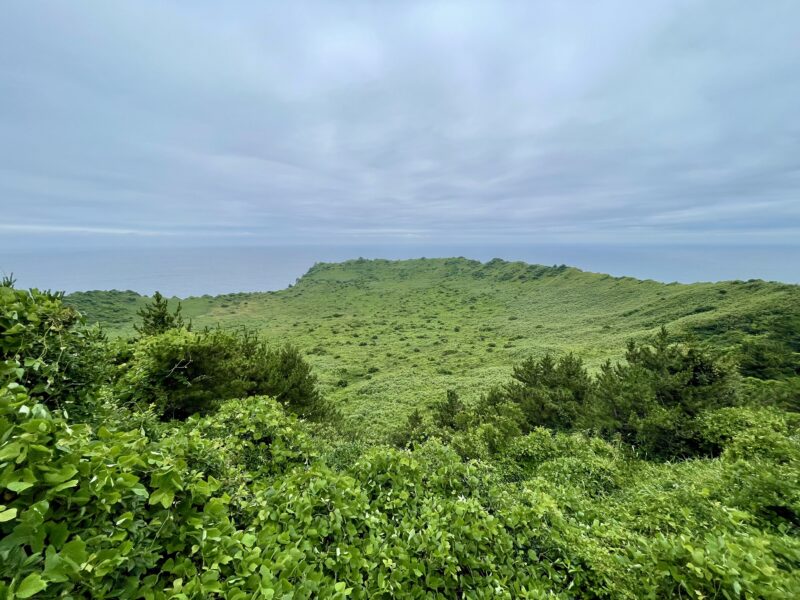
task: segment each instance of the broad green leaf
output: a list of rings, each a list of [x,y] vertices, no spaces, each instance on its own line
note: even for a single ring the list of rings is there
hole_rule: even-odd
[[[0,461],[6,461],[10,459],[15,458],[19,455],[22,447],[20,442],[14,442],[4,445],[0,450]]]
[[[19,493],[33,486],[34,484],[29,482],[21,481],[16,481],[8,484],[6,487],[10,490],[16,493]]]
[[[21,582],[16,592],[16,598],[28,598],[47,588],[47,584],[38,573],[31,573]]]
[[[8,508],[10,509],[0,510],[0,523],[9,521],[17,517],[17,508]]]

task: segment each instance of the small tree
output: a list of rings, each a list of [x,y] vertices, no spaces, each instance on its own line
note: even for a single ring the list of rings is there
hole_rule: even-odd
[[[514,368],[512,381],[504,386],[500,393],[504,399],[518,406],[524,415],[526,423],[524,425],[526,431],[540,426],[560,430],[568,430],[574,427],[580,414],[585,410],[592,383],[583,362],[571,353],[558,359],[546,355],[538,360],[531,357]]]
[[[169,311],[168,300],[162,296],[160,292],[156,290],[151,303],[140,309],[137,313],[142,319],[141,325],[134,325],[135,330],[144,336],[150,336],[160,334],[172,329],[179,329],[184,328],[184,321],[181,314],[182,306],[179,300],[174,314]],[[191,329],[191,324],[185,328]]]
[[[265,372],[254,375],[254,379],[259,380],[258,393],[270,395],[287,408],[299,416],[311,419],[320,419],[333,416],[333,408],[320,394],[316,386],[317,381],[311,370],[311,366],[306,362],[298,349],[292,345],[287,345],[280,349],[268,352],[264,363],[259,365]]]
[[[423,417],[418,408],[408,415],[408,417],[405,423],[393,433],[392,440],[395,445],[400,448],[409,448],[424,441],[428,437]]]
[[[433,407],[434,423],[440,428],[445,428],[455,430],[459,428],[459,417],[465,410],[465,406],[454,390],[447,390],[446,399],[437,403]]]

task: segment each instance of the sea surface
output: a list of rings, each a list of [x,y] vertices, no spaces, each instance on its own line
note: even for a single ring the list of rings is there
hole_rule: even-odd
[[[670,282],[682,282],[761,279],[800,284],[800,246],[757,246],[747,247],[713,246],[546,245],[490,245],[455,246],[433,245],[419,246],[410,244],[399,246],[330,246],[148,247],[47,248],[35,250],[0,249],[0,274],[14,274],[18,287],[35,287],[69,292],[100,289],[132,290],[146,295],[158,290],[167,295],[188,296],[282,289],[293,283],[316,262],[335,262],[362,257],[391,259],[462,256],[485,261],[496,258],[548,265],[565,264],[590,271]]]

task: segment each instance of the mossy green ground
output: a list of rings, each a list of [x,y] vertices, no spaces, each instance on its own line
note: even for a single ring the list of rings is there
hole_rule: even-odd
[[[493,386],[508,379],[513,364],[533,354],[574,352],[594,368],[607,359],[621,359],[627,340],[648,336],[664,325],[677,335],[714,335],[720,340],[735,341],[740,335],[765,333],[774,319],[799,312],[800,286],[759,281],[686,284],[668,284],[590,273],[567,267],[545,267],[497,260],[485,263],[460,258],[398,261],[362,260],[316,265],[291,288],[275,292],[233,294],[182,299],[183,313],[196,327],[246,327],[256,329],[275,342],[299,345],[315,369],[323,391],[367,437],[381,438],[400,423],[410,411],[442,399],[447,389],[454,389],[469,403]],[[113,335],[132,335],[137,310],[149,300],[135,292],[78,292],[66,298],[90,320],[102,323]]]

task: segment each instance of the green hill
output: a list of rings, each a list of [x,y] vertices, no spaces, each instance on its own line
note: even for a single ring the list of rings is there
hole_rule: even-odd
[[[362,261],[316,266],[292,288],[280,292],[185,299],[185,314],[194,318],[194,331],[160,297],[150,301],[130,291],[73,294],[68,301],[111,328],[111,336],[85,324],[59,293],[17,289],[8,278],[0,287],[0,598],[538,598],[800,598],[800,324],[798,287],[757,281],[680,285],[605,276],[568,268],[454,260]],[[141,332],[126,341],[136,320]]]
[[[681,284],[589,273],[563,266],[549,267],[497,260],[484,263],[461,258],[396,261],[359,259],[335,264],[318,264],[288,289],[272,292],[182,298],[183,312],[197,328],[219,326],[255,328],[277,343],[292,342],[306,354],[320,380],[322,391],[340,406],[347,418],[370,424],[369,433],[380,437],[413,410],[441,399],[446,389],[455,389],[466,402],[473,402],[491,387],[508,379],[513,364],[528,356],[574,352],[596,369],[604,360],[621,358],[627,340],[648,337],[664,324],[677,337],[714,338],[716,348],[730,347],[744,336],[787,330],[794,336],[800,327],[785,327],[785,323],[800,322],[800,286],[760,281]],[[71,294],[66,301],[117,336],[132,335],[137,312],[149,299],[129,291],[95,291]]]

